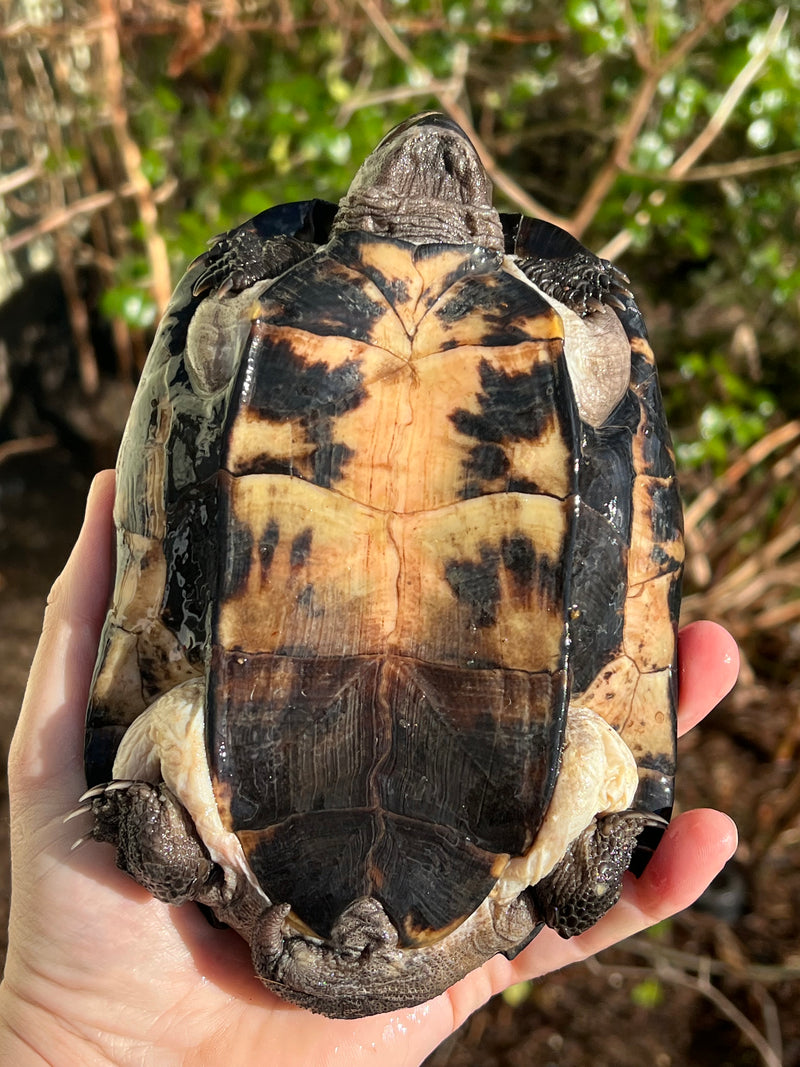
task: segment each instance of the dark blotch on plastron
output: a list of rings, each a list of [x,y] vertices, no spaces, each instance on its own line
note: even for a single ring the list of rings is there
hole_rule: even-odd
[[[273,560],[275,551],[280,539],[280,529],[279,525],[275,520],[271,520],[267,525],[259,540],[259,546],[258,544],[262,582],[266,580]]]
[[[504,537],[502,541],[501,554],[504,565],[518,584],[528,587],[532,582],[536,565],[536,553],[531,539],[521,534],[516,534],[509,537]]]
[[[493,480],[502,477],[508,473],[510,463],[504,450],[499,445],[491,443],[475,445],[470,451],[468,463],[464,463],[473,477],[486,480]]]
[[[360,233],[342,234],[331,242],[327,249],[286,274],[265,294],[264,302],[268,307],[267,318],[271,324],[290,326],[324,336],[347,337],[368,342],[376,324],[388,312],[385,303],[376,300],[373,285],[363,272],[360,249],[364,235]],[[346,290],[348,299],[343,301],[342,295]]]
[[[284,476],[291,476],[303,479],[303,474],[295,467],[292,460],[278,459],[263,453],[257,457],[247,462],[247,474],[262,474]]]
[[[294,568],[303,565],[309,558],[313,536],[313,531],[311,527],[307,527],[293,538],[290,550],[290,566]]]
[[[395,307],[399,304],[405,304],[409,298],[409,292],[407,282],[401,277],[390,278],[374,264],[362,261],[357,264],[358,270],[366,276],[386,298],[390,306]]]
[[[315,617],[321,616],[324,612],[324,608],[314,608],[314,595],[315,593],[313,584],[307,584],[297,597],[296,601],[297,605],[305,611],[308,615]]]
[[[488,548],[481,548],[481,558],[479,562],[468,560],[449,560],[445,566],[445,578],[457,599],[470,610],[471,622],[480,628],[495,624],[500,596],[498,551]]]
[[[504,567],[511,576],[520,594],[525,595],[536,594],[541,602],[552,606],[552,610],[565,612],[565,573],[564,562],[561,558],[553,562],[545,555],[537,554],[534,543],[525,534],[517,532],[508,537],[504,537],[501,544],[501,556]]]
[[[261,417],[274,421],[301,419],[310,424],[316,418],[334,418],[359,406],[366,397],[359,361],[348,360],[332,368],[322,361],[310,362],[297,355],[290,341],[283,339],[276,339],[259,346],[259,362],[248,403]]]
[[[554,364],[537,364],[530,372],[510,373],[493,366],[486,360],[481,360],[479,371],[482,391],[476,395],[480,409],[477,413],[458,408],[449,417],[459,432],[484,443],[501,443],[505,441],[534,440],[540,436],[554,415],[558,373]]]
[[[519,300],[519,291],[514,279],[509,280],[498,275],[466,277],[458,286],[453,294],[448,296],[436,309],[436,314],[442,323],[452,329],[457,337],[460,321],[480,315],[486,327],[478,343],[486,347],[511,346],[531,341],[531,337],[524,325],[520,325],[514,320],[519,312],[526,319],[551,309],[530,287],[524,287],[524,298]]]
[[[475,445],[469,452],[469,458],[463,461],[464,481],[460,493],[461,499],[471,499],[492,491],[500,491],[508,486],[499,480],[507,479],[510,463],[505,451],[500,445],[492,443]]]
[[[522,493],[532,495],[538,495],[542,493],[541,487],[533,480],[525,478],[513,478],[508,480],[507,491],[510,493]]]
[[[317,445],[313,459],[314,483],[322,487],[329,488],[333,482],[340,480],[343,476],[344,468],[354,455],[354,451],[342,442],[334,442],[328,439],[326,435],[313,433],[309,434]]]
[[[337,418],[359,406],[367,397],[358,360],[348,360],[332,369],[322,361],[310,362],[297,356],[290,342],[282,339],[264,343],[257,341],[253,344],[251,359],[256,365],[256,372],[247,404],[261,417],[274,422],[298,420],[315,448],[312,456],[313,482],[326,488],[342,477],[343,469],[354,453],[344,443],[333,441],[333,429]],[[262,457],[257,471],[267,473],[268,457]]]

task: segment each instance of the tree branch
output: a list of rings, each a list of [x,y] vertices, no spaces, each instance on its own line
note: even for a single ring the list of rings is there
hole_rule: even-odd
[[[579,238],[588,227],[613,185],[619,173],[628,166],[631,150],[649,113],[661,78],[684,58],[717,22],[721,20],[735,5],[736,0],[722,0],[715,4],[707,4],[704,16],[695,27],[685,33],[665,55],[645,72],[645,76],[635,97],[632,107],[606,163],[602,166],[571,219],[565,227]]]
[[[668,177],[674,180],[685,176],[695,162],[705,151],[722,130],[744,92],[755,79],[775,46],[788,17],[788,7],[779,7],[774,15],[760,48],[756,51],[731,84],[706,126],[668,170]]]

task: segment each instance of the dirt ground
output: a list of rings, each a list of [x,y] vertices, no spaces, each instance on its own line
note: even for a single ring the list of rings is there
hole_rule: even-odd
[[[677,806],[717,805],[737,819],[743,841],[736,859],[701,903],[661,927],[591,961],[494,999],[428,1060],[428,1067],[578,1067],[590,1063],[598,1067],[701,1067],[800,1066],[800,793],[797,683],[789,671],[783,684],[751,678],[682,745]],[[39,630],[47,588],[66,557],[80,521],[90,472],[79,470],[66,450],[52,450],[9,458],[0,467],[0,744],[6,754]],[[0,824],[0,904],[6,913],[9,898],[7,804],[4,779]]]

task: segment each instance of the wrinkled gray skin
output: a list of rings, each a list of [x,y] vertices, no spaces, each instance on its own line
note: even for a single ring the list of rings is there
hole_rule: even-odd
[[[358,899],[340,918],[327,945],[303,935],[287,921],[290,904],[271,903],[240,873],[225,870],[211,859],[186,811],[165,785],[136,782],[94,787],[85,796],[95,820],[93,838],[116,845],[118,864],[159,899],[174,904],[192,901],[211,907],[219,920],[240,932],[251,945],[256,972],[284,998],[334,1018],[359,1017],[421,1003],[440,993],[499,951],[512,958],[534,935],[545,920],[567,937],[593,925],[616,899],[639,834],[650,818],[628,811],[599,819],[578,837],[550,877],[509,904],[497,905],[489,897],[468,920],[435,944],[416,949],[399,949],[396,931],[375,899]],[[419,116],[393,130],[359,170],[339,210],[331,236],[354,228],[415,243],[475,244],[501,252],[505,245],[500,219],[491,202],[491,185],[473,147],[460,129],[443,116]]]
[[[495,251],[504,251],[504,236],[498,213],[493,207],[491,184],[473,147],[458,126],[439,115],[417,116],[392,130],[362,165],[341,202],[332,235],[356,229],[421,245],[429,243],[474,244]]]

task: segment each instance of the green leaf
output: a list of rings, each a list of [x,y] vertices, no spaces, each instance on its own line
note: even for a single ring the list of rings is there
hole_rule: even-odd
[[[631,989],[630,996],[631,1001],[637,1006],[648,1009],[653,1009],[659,1006],[664,1000],[664,989],[661,983],[657,978],[653,977],[644,980],[638,983]]]

